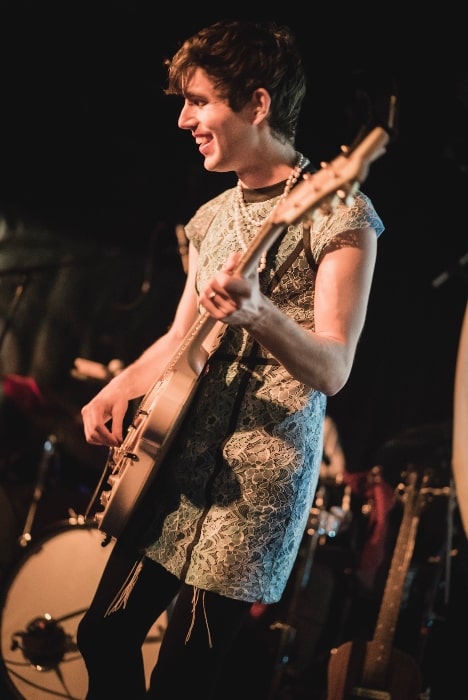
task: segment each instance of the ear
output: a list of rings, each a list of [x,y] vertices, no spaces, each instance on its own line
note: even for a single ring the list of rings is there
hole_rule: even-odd
[[[268,117],[271,103],[271,98],[269,92],[264,88],[257,88],[252,95],[251,103],[253,124],[259,124]]]

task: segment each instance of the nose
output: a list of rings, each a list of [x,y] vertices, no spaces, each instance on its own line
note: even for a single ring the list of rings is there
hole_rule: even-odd
[[[196,121],[194,117],[193,113],[189,105],[185,103],[181,110],[179,114],[178,121],[178,127],[182,129],[193,129],[196,125]]]

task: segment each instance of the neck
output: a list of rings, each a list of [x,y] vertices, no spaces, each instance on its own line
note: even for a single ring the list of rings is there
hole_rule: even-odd
[[[297,163],[298,155],[296,150],[291,146],[286,147],[273,158],[265,161],[263,153],[249,165],[236,172],[238,179],[243,187],[247,189],[258,189],[271,186],[287,180]]]
[[[278,196],[282,195],[286,185],[287,181],[286,179],[271,185],[252,189],[244,187],[238,180],[238,187],[240,187],[245,201],[248,202],[258,202]]]
[[[276,194],[277,200],[272,209],[267,213],[261,213],[260,217],[252,214],[249,210],[244,197],[245,191],[240,180],[238,180],[234,211],[234,222],[237,239],[241,250],[247,250],[246,230],[250,233],[257,228],[261,226],[266,216],[271,215],[274,210],[278,205],[289,193],[296,183],[301,174],[302,170],[307,166],[308,161],[302,154],[297,152],[295,155],[295,163],[294,167],[289,169],[289,175],[286,181],[281,186],[283,191]],[[265,251],[260,260],[258,269],[259,273],[265,269],[267,260]]]

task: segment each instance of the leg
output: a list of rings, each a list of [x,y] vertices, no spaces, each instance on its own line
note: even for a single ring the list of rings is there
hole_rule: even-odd
[[[176,594],[180,584],[178,579],[150,560],[146,559],[125,607],[106,616],[106,612],[138,558],[134,551],[128,550],[117,542],[110,556],[91,605],[78,626],[77,643],[86,665],[89,682],[86,700],[101,700],[105,697],[123,697],[141,700],[145,697],[146,689],[142,649],[142,645],[149,630],[160,614],[164,612]]]
[[[203,591],[184,584],[180,589],[165,632],[159,652],[158,662],[152,674],[148,696],[152,700],[171,700],[198,695],[206,700],[222,697],[222,689],[218,684],[221,678],[224,685],[230,682],[225,675],[225,663],[234,640],[249,614],[251,603],[230,599],[211,592]]]

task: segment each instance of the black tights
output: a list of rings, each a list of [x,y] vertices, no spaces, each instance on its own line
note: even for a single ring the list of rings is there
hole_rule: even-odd
[[[222,684],[230,683],[224,672],[223,664],[234,639],[249,613],[250,603],[231,599],[184,584],[158,564],[146,559],[125,607],[104,615],[135,563],[135,554],[116,543],[112,551],[91,605],[78,626],[77,643],[87,668],[89,684],[86,700],[103,700],[108,697],[120,697],[135,700],[166,700],[197,695],[205,699],[222,697],[222,688],[218,686],[223,671]],[[142,645],[152,625],[172,602],[166,630],[159,650],[158,661],[151,675],[150,688],[146,691]]]

